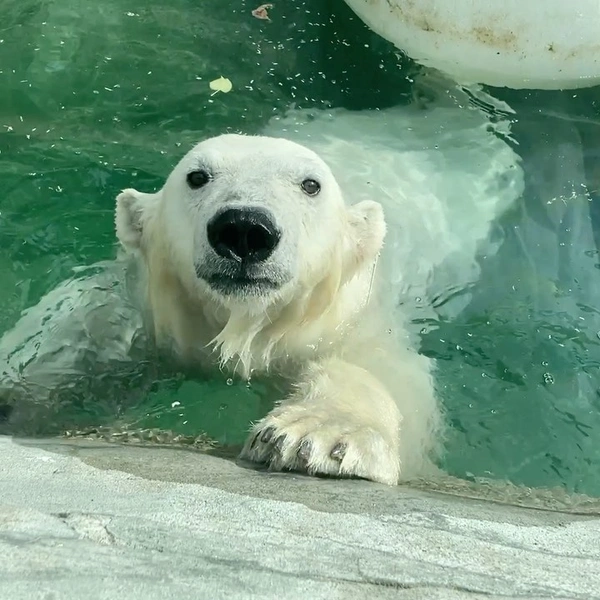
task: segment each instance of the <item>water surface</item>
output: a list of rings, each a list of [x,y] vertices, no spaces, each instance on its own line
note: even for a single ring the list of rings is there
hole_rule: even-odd
[[[600,362],[600,261],[598,257],[598,91],[540,92],[493,90],[465,93],[420,68],[367,30],[339,0],[278,3],[270,12],[271,22],[252,18],[252,3],[176,0],[167,7],[137,0],[94,3],[88,0],[50,2],[1,0],[4,20],[0,38],[0,173],[3,190],[0,207],[0,332],[12,327],[21,313],[79,267],[114,257],[113,200],[121,188],[156,189],[185,150],[202,137],[229,131],[252,133],[268,130],[302,138],[315,137],[305,110],[325,120],[319,143],[327,153],[327,133],[355,144],[342,150],[351,154],[361,143],[379,157],[366,164],[393,202],[394,188],[403,182],[401,151],[425,158],[420,193],[436,182],[436,195],[448,208],[446,235],[426,244],[417,241],[418,211],[391,214],[397,261],[404,245],[420,243],[431,269],[408,264],[397,276],[398,303],[410,308],[423,352],[438,359],[437,383],[450,426],[444,467],[461,478],[488,477],[525,484],[600,495],[600,395],[597,376]],[[249,421],[266,411],[261,385],[220,379],[204,382],[176,375],[162,378],[133,399],[80,397],[38,432],[100,426],[167,430],[194,438],[204,433],[223,444],[241,443]],[[223,74],[235,85],[231,93],[212,96],[207,83]],[[454,111],[451,120],[432,116],[436,107]],[[450,260],[437,262],[443,243]],[[348,184],[361,172],[345,169]],[[290,122],[289,110],[300,110]],[[419,173],[414,159],[411,174]]]

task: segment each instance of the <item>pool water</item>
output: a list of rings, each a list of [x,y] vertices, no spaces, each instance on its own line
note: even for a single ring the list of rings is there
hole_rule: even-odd
[[[462,233],[427,244],[417,240],[417,218],[406,213],[393,219],[397,253],[403,240],[413,239],[430,261],[446,240],[454,258],[423,276],[423,288],[406,286],[399,301],[412,308],[413,326],[423,352],[437,359],[437,388],[450,424],[443,466],[452,474],[463,478],[485,477],[600,496],[600,312],[599,111],[600,96],[595,89],[573,92],[464,91],[421,68],[372,33],[339,1],[312,0],[274,4],[268,21],[252,17],[253,2],[174,0],[167,7],[138,0],[79,1],[2,0],[4,21],[0,37],[0,169],[3,193],[0,202],[0,331],[10,330],[22,312],[80,267],[115,256],[113,213],[115,195],[126,186],[148,191],[158,188],[176,161],[197,139],[227,131],[254,133],[270,130],[309,137],[311,119],[324,117],[322,145],[326,155],[328,135],[351,139],[374,153],[388,147],[380,177],[402,177],[402,157],[422,148],[432,162],[439,156],[445,180],[435,181],[440,193],[447,191],[453,226]],[[217,378],[207,382],[161,370],[152,385],[127,396],[135,386],[135,378],[106,398],[81,397],[58,411],[56,420],[38,423],[37,434],[103,426],[119,430],[162,430],[193,439],[205,435],[223,445],[242,443],[249,421],[268,411],[262,382],[243,382]],[[499,199],[485,211],[461,201],[464,192]],[[222,75],[233,81],[233,91],[211,95],[208,83]],[[477,183],[487,177],[505,183],[492,190]],[[434,186],[434,176],[412,180],[412,186]],[[356,166],[347,173],[349,184],[361,174]],[[480,165],[471,154],[490,151]],[[462,123],[474,136],[460,136]],[[475,235],[476,226],[485,220],[486,227]],[[301,112],[289,122],[290,108]],[[338,145],[329,148],[334,161]]]

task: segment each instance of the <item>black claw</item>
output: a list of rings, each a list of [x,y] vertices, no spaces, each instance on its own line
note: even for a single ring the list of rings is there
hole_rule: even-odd
[[[274,445],[274,450],[279,453],[281,453],[286,439],[286,435],[281,435],[275,440]]]
[[[301,442],[297,451],[297,456],[302,460],[308,463],[312,449],[312,444],[310,440],[305,439],[301,441]]]
[[[261,432],[258,432],[254,437],[250,445],[250,449],[253,450],[256,446],[259,440],[259,439]]]
[[[343,459],[347,450],[347,444],[342,442],[338,442],[333,448],[330,453],[330,458],[340,461]]]
[[[269,443],[271,440],[275,432],[275,428],[273,427],[268,427],[263,431],[261,436],[260,437],[260,441],[264,443]]]

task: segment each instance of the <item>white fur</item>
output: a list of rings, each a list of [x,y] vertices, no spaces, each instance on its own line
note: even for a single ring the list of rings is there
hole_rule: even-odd
[[[184,361],[219,366],[247,378],[255,371],[279,374],[293,381],[293,389],[265,419],[255,424],[241,455],[246,459],[268,463],[272,469],[288,468],[335,475],[354,475],[393,485],[399,478],[425,474],[438,445],[440,420],[427,360],[409,348],[402,330],[388,333],[380,299],[373,288],[376,260],[383,243],[385,224],[381,205],[369,200],[348,207],[332,172],[314,152],[292,142],[276,138],[224,135],[198,144],[177,165],[160,191],[150,195],[127,189],[117,198],[116,231],[123,246],[139,254],[147,269],[147,301],[158,345],[172,346]],[[280,244],[263,269],[286,281],[272,293],[223,295],[214,291],[197,273],[196,266],[212,265],[217,258],[207,241],[206,224],[221,207],[250,207],[269,209],[283,233]],[[185,175],[201,165],[215,176],[200,190],[191,190]],[[304,195],[299,183],[308,176],[321,182],[322,190],[316,197]]]

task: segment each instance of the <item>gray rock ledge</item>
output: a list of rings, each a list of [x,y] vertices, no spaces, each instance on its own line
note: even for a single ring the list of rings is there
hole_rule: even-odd
[[[339,481],[253,471],[216,456],[170,448],[122,446],[90,441],[18,440],[0,436],[0,600],[135,600],[271,598],[276,599],[479,599],[600,599],[600,520],[597,516],[528,509],[402,487],[392,488],[361,481]]]

